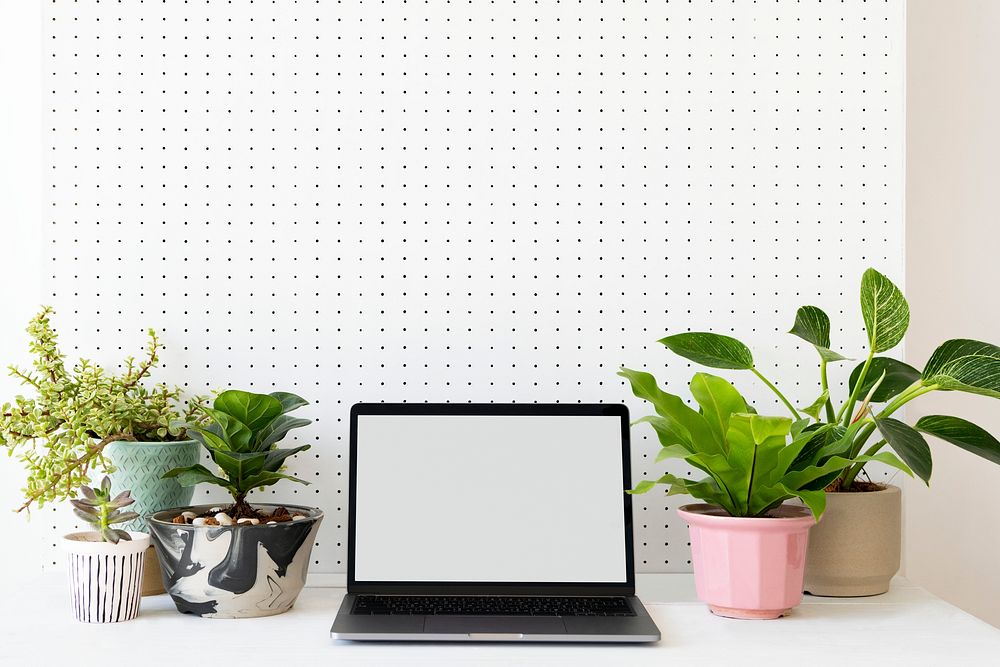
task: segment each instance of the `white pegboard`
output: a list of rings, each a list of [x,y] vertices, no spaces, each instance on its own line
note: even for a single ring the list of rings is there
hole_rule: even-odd
[[[654,342],[666,333],[698,328],[733,333],[753,345],[762,369],[806,405],[818,394],[813,353],[785,335],[797,306],[813,302],[832,314],[835,346],[857,352],[864,340],[855,292],[861,271],[871,264],[898,278],[902,272],[903,2],[762,2],[280,2],[204,0],[125,3],[55,0],[43,12],[45,299],[55,305],[67,351],[109,362],[141,348],[145,327],[157,327],[167,344],[161,377],[198,392],[217,387],[293,390],[314,402],[305,412],[317,421],[297,439],[315,446],[291,465],[313,487],[275,486],[274,496],[323,507],[329,513],[315,552],[315,572],[344,572],[347,413],[356,401],[625,401],[637,416],[646,412],[614,373],[621,364],[650,370],[677,392],[693,370]],[[688,571],[687,533],[672,511],[681,500],[654,494],[636,502],[638,570]],[[634,474],[654,474],[655,439],[636,432]],[[776,401],[747,375],[731,374],[760,409],[781,411]],[[52,542],[64,526],[54,517]]]

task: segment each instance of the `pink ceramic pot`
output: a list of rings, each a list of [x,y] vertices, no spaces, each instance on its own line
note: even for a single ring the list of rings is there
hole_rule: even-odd
[[[783,615],[801,602],[809,530],[816,523],[806,507],[780,506],[766,518],[747,518],[733,517],[717,506],[704,504],[682,506],[677,512],[689,525],[693,567],[698,597],[708,604],[713,613],[721,616],[745,619],[773,619]]]

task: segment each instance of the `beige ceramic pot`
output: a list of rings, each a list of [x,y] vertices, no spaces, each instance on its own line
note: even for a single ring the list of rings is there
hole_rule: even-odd
[[[901,492],[899,487],[888,486],[882,490],[870,492],[839,492],[826,494],[827,507],[821,521],[812,530],[809,541],[804,586],[806,593],[819,596],[850,597],[878,595],[888,591],[891,579],[899,569],[901,545]]]

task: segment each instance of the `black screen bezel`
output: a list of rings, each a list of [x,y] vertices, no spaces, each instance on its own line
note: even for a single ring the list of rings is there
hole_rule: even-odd
[[[631,495],[624,493],[631,485],[631,469],[628,408],[620,404],[492,404],[472,403],[457,404],[447,403],[359,403],[352,406],[350,415],[349,487],[347,563],[347,589],[349,593],[374,594],[414,594],[467,595],[490,594],[513,595],[633,595],[635,591],[633,528]],[[619,416],[621,425],[626,571],[626,582],[452,582],[356,581],[355,574],[357,424],[359,415],[431,415],[594,416]]]

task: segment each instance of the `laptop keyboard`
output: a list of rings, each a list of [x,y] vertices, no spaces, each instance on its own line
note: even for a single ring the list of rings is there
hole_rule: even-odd
[[[359,595],[355,600],[351,613],[357,615],[451,615],[474,616],[478,615],[501,616],[636,616],[625,597],[541,597],[519,596],[424,596],[394,595]]]

